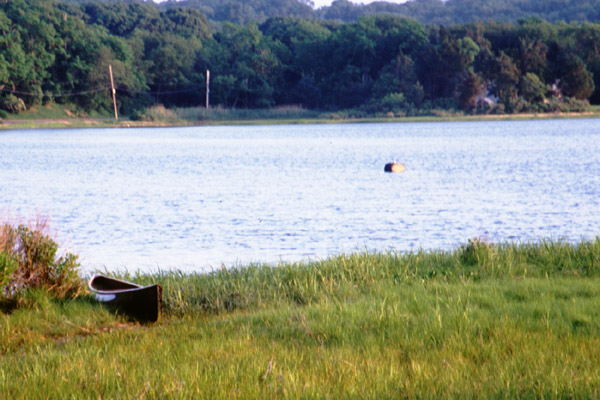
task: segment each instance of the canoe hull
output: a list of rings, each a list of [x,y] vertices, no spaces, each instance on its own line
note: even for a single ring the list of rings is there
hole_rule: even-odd
[[[159,316],[162,303],[162,287],[157,284],[146,286],[140,286],[133,283],[119,280],[101,275],[96,275],[90,280],[89,287],[95,295],[97,300],[134,320],[141,322],[156,322]]]

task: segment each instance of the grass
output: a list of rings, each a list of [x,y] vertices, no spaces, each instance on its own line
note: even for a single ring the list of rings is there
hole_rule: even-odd
[[[75,118],[109,118],[113,115],[109,113],[85,112],[75,111],[75,106],[51,103],[46,105],[39,105],[31,108],[25,112],[13,114],[10,114],[10,119],[22,120],[41,119],[53,119],[57,120]]]
[[[6,121],[0,120],[0,130],[17,129],[36,129],[133,127],[193,126],[198,125],[254,125],[299,124],[358,123],[413,122],[483,121],[488,120],[518,120],[572,118],[600,118],[600,105],[591,105],[589,111],[584,113],[509,114],[501,115],[468,115],[446,111],[434,110],[431,115],[414,116],[406,117],[390,116],[386,114],[357,117],[347,111],[335,112],[324,112],[309,110],[296,106],[286,106],[267,109],[228,109],[217,107],[207,110],[202,107],[194,107],[167,109],[160,105],[150,107],[141,114],[131,118],[121,115],[117,122],[111,114],[91,114],[71,111],[72,107],[54,104],[55,105],[40,106],[23,113],[9,116]]]
[[[589,113],[561,113],[486,115],[466,115],[461,112],[442,111],[438,110],[429,115],[393,117],[383,114],[355,117],[352,112],[345,111],[335,112],[322,112],[314,110],[309,110],[296,106],[287,106],[264,109],[234,109],[215,107],[208,110],[202,107],[195,107],[167,109],[161,105],[147,108],[144,113],[139,116],[141,120],[159,123],[184,124],[199,124],[216,125],[227,124],[231,125],[240,124],[278,124],[323,123],[374,122],[420,122],[455,121],[509,120],[560,118],[596,117],[600,116],[600,107],[591,105]]]
[[[598,398],[600,391],[600,238],[575,244],[553,241],[535,243],[490,245],[475,239],[452,252],[366,253],[343,255],[318,262],[280,265],[276,267],[255,265],[205,274],[167,272],[124,277],[143,283],[158,281],[165,287],[165,314],[156,325],[138,325],[125,322],[85,296],[75,299],[51,300],[41,291],[31,293],[33,306],[0,316],[0,398],[291,398],[566,398]]]
[[[147,109],[141,118],[153,121],[187,121],[191,122],[206,121],[237,121],[260,120],[287,120],[316,119],[320,118],[320,113],[317,111],[308,110],[298,106],[288,106],[263,109],[241,109],[216,107],[208,109],[201,107],[194,107],[167,109],[161,105],[157,105]]]

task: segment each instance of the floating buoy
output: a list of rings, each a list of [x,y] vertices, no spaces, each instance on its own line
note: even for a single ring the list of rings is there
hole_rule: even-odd
[[[395,162],[390,162],[392,163],[387,163],[384,168],[384,171],[387,172],[393,173],[400,172],[404,172],[406,168],[404,164]]]

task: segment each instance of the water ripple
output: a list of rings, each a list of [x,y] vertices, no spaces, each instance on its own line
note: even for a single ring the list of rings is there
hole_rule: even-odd
[[[86,268],[131,269],[172,268],[206,270],[239,263],[292,261],[321,258],[344,252],[374,250],[451,249],[473,236],[484,236],[493,241],[524,241],[548,238],[575,240],[600,235],[600,137],[596,120],[559,120],[547,121],[239,127],[200,127],[196,128],[9,131],[0,132],[0,207],[7,214],[31,217],[39,213],[49,215],[61,241],[80,254]],[[384,174],[383,165],[395,159],[408,166],[404,174]]]

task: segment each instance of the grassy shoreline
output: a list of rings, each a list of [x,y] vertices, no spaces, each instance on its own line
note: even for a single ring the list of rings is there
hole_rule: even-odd
[[[73,300],[54,301],[39,293],[32,294],[31,307],[0,316],[0,396],[8,398],[428,398],[598,397],[600,383],[600,238],[575,244],[552,241],[524,244],[490,244],[474,240],[450,252],[435,251],[408,253],[362,253],[343,255],[316,262],[285,264],[274,267],[256,265],[204,274],[162,273],[128,276],[139,283],[158,282],[164,286],[165,313],[156,325],[137,325],[112,314],[86,296]]]
[[[592,106],[590,112],[556,113],[545,113],[537,114],[531,113],[496,115],[470,115],[443,113],[436,115],[405,117],[378,117],[348,118],[336,113],[319,113],[302,110],[275,109],[271,110],[215,110],[208,112],[201,109],[182,109],[174,111],[161,109],[151,120],[132,120],[127,117],[121,117],[118,121],[108,115],[78,116],[67,110],[63,110],[55,106],[51,108],[42,108],[38,110],[34,110],[0,121],[0,130],[32,129],[119,128],[152,127],[216,126],[255,125],[312,124],[367,123],[437,122],[480,121],[546,120],[553,119],[600,118],[600,106]]]

